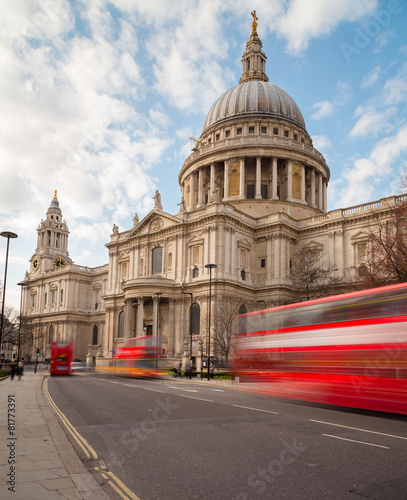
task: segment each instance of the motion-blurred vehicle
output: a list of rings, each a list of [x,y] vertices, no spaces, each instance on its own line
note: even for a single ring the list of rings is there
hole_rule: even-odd
[[[234,333],[232,344],[232,363],[235,374],[240,377],[240,381],[258,384],[256,388],[276,396],[381,411],[407,414],[407,283],[339,295],[248,313],[236,317],[233,324]]]

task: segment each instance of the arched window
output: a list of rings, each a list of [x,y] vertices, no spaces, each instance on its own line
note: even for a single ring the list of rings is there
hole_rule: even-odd
[[[119,314],[118,319],[118,338],[124,338],[124,313],[122,310]]]
[[[97,345],[98,343],[98,326],[96,325],[93,326],[92,339],[92,345]]]
[[[198,335],[200,334],[200,308],[199,304],[195,302],[191,306],[191,312],[192,332],[193,334]]]
[[[157,247],[152,250],[152,274],[161,274],[162,272],[162,261],[163,247]]]
[[[53,341],[54,333],[54,328],[52,324],[49,328],[49,335],[48,342],[50,345]]]

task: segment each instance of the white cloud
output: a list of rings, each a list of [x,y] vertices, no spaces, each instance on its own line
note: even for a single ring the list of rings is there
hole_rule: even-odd
[[[331,141],[328,136],[322,135],[316,135],[312,137],[313,143],[315,148],[320,151],[323,151],[327,149],[331,146]]]
[[[289,51],[298,54],[304,52],[308,46],[310,40],[329,34],[345,21],[350,22],[358,21],[364,17],[372,14],[378,6],[378,0],[359,0],[357,3],[352,0],[343,0],[339,2],[336,0],[314,0],[311,2],[305,2],[302,0],[293,0],[287,4],[288,6],[287,11],[283,17],[277,20],[275,25],[277,32],[287,40]]]
[[[383,111],[378,111],[373,105],[361,106],[356,107],[355,116],[358,119],[349,134],[351,138],[371,136],[376,137],[379,133],[382,135],[392,130],[394,126],[391,119],[396,111],[394,108],[390,108]]]
[[[376,144],[368,157],[358,158],[353,161],[353,165],[343,169],[343,173],[340,178],[330,184],[330,199],[334,200],[335,206],[345,207],[364,203],[372,199],[374,195],[376,187],[383,184],[383,181],[388,179],[390,175],[399,174],[402,169],[406,165],[400,165],[399,158],[404,156],[407,150],[407,125],[403,125],[395,135],[383,139]]]
[[[352,91],[351,87],[349,83],[345,81],[338,81],[336,85],[334,97],[332,101],[326,100],[319,102],[315,103],[312,108],[316,110],[312,116],[311,114],[311,119],[319,120],[331,115],[337,108],[345,105],[350,99],[352,95]]]
[[[377,81],[380,75],[381,71],[381,66],[380,64],[375,66],[367,75],[365,75],[362,81],[361,86],[363,88],[369,88],[373,86]]]
[[[316,110],[314,114],[310,117],[316,120],[318,120],[326,117],[332,114],[334,108],[332,103],[327,100],[325,100],[314,104],[312,108]]]

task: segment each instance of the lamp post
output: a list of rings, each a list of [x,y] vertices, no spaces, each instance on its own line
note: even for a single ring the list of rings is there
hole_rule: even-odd
[[[211,283],[212,269],[217,267],[217,265],[215,264],[207,264],[206,263],[205,268],[209,268],[210,275],[209,286],[209,302],[208,323],[208,382],[210,379],[210,349],[211,327]]]
[[[160,297],[162,294],[162,292],[154,292],[154,296],[155,294],[157,298],[157,305],[156,324],[156,347],[155,352],[156,350],[155,361],[155,366],[157,372],[157,353],[158,347],[159,341],[158,343],[159,327],[159,305]]]
[[[4,284],[3,289],[2,308],[0,328],[0,360],[1,358],[1,347],[3,331],[4,315],[5,298],[6,290],[7,268],[8,264],[9,242],[11,238],[17,238],[18,236],[15,232],[5,231],[0,233],[1,236],[7,238],[7,245],[6,254],[5,267]]]
[[[21,286],[20,301],[20,319],[19,323],[18,340],[18,347],[17,360],[17,364],[20,360],[20,351],[21,341],[20,343],[21,337],[21,331],[22,311],[22,301],[23,291],[23,287],[27,285],[27,283],[25,282],[20,282],[16,284],[19,286]]]
[[[184,292],[184,282],[182,282],[182,294],[190,295],[191,301],[190,301],[189,322],[190,349],[189,360],[189,377],[191,380],[192,376],[192,311],[193,297],[193,293],[191,292]]]

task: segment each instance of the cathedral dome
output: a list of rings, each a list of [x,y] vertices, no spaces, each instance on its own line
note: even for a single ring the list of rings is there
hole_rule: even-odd
[[[299,126],[306,132],[304,119],[299,108],[293,99],[282,89],[275,85],[265,81],[256,80],[252,81],[248,80],[241,83],[224,93],[212,106],[203,125],[202,134],[210,128],[223,122],[235,118],[264,118],[280,120]]]

